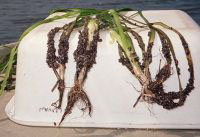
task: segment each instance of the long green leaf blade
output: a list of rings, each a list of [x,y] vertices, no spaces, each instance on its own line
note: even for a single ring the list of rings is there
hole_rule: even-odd
[[[74,16],[78,14],[78,12],[69,12],[61,16],[57,16],[47,19],[40,21],[34,24],[23,32],[24,33],[20,36],[19,41],[21,41],[27,34],[38,26],[43,24],[53,22],[55,20],[56,20],[69,17]]]
[[[7,67],[5,74],[5,75],[2,85],[1,83],[0,93],[0,97],[2,95],[6,86],[8,78],[9,78],[12,68],[14,57],[16,55],[17,51],[17,46],[15,46],[11,51],[11,52],[8,63],[6,64],[8,64]]]
[[[147,79],[145,75],[143,73],[139,63],[139,58],[138,60],[135,58],[138,58],[137,53],[136,54],[135,49],[131,39],[127,32],[124,32],[119,16],[117,12],[113,10],[110,10],[111,15],[113,16],[116,27],[113,31],[117,33],[114,34],[118,37],[115,38],[118,38],[118,43],[119,41],[120,45],[124,51],[129,60],[130,61],[133,68],[135,74],[138,79],[141,83],[145,83],[146,80],[147,82]]]

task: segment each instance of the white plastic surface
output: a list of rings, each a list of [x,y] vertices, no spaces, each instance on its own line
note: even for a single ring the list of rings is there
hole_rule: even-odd
[[[118,62],[119,57],[116,43],[111,43],[110,37],[108,32],[102,32],[99,36],[104,40],[98,46],[98,50],[96,63],[89,73],[84,87],[88,95],[93,106],[92,118],[88,116],[86,112],[84,115],[80,109],[81,104],[77,104],[70,115],[66,117],[61,126],[66,127],[93,127],[116,128],[158,128],[195,129],[200,128],[200,108],[200,63],[199,59],[200,47],[200,28],[187,14],[181,11],[173,11],[143,11],[144,15],[152,22],[161,21],[175,28],[181,32],[189,44],[194,63],[195,79],[195,88],[189,96],[183,106],[173,110],[166,110],[156,104],[150,105],[144,102],[139,102],[135,109],[133,105],[140,93],[139,93],[133,88],[132,84],[140,91],[140,86],[138,82],[128,70]],[[62,111],[52,111],[51,103],[55,102],[58,98],[58,92],[56,89],[52,94],[51,90],[56,81],[56,78],[52,70],[46,65],[47,39],[47,33],[53,28],[57,26],[62,26],[70,20],[62,19],[46,24],[42,25],[36,28],[21,41],[18,52],[17,77],[15,96],[13,98],[6,107],[6,112],[10,119],[21,124],[35,126],[54,126],[54,122],[59,122],[66,106],[67,100],[67,92],[69,92],[69,88],[66,88],[63,100]],[[176,53],[179,60],[181,71],[181,77],[184,87],[188,79],[188,75],[186,58],[180,42],[176,34],[173,33],[168,30],[163,29],[170,37],[174,44]],[[73,32],[70,38],[69,63],[67,65],[65,78],[66,80],[66,87],[72,87],[73,85],[75,70],[75,64],[73,56],[73,52],[76,48],[78,40],[78,32]],[[151,65],[151,69],[153,76],[155,75],[158,70],[160,55],[160,40],[156,35],[155,45],[153,49],[153,63]],[[174,90],[178,90],[178,86],[176,74],[174,74],[165,84],[166,91]],[[147,44],[148,39],[147,31],[144,30],[139,33]],[[60,33],[55,38],[56,44],[58,44],[59,37],[61,33]],[[139,48],[137,48],[136,52],[140,52]]]

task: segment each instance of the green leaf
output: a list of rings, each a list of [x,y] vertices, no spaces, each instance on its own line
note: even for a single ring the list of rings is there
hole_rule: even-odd
[[[53,22],[54,20],[63,19],[61,18],[66,18],[74,16],[78,14],[78,12],[69,12],[61,16],[55,16],[51,18],[40,21],[34,24],[23,32],[24,33],[20,36],[19,41],[21,41],[27,34],[38,26],[43,24]]]
[[[113,21],[113,20],[112,16],[108,13],[108,11],[105,12],[100,14],[98,14],[98,18],[101,23],[108,27],[109,26],[111,28],[113,28],[113,24],[114,26]]]
[[[1,63],[0,66],[0,72],[1,74],[5,72],[5,70],[7,67],[7,63],[5,62],[6,63]]]
[[[8,62],[5,64],[1,64],[0,67],[1,73],[4,73],[5,71],[5,76],[3,81],[1,85],[0,86],[0,96],[2,95],[6,86],[8,79],[11,75],[13,66],[13,63],[16,62],[16,57],[18,45],[16,45],[11,51]],[[70,11],[72,12],[67,12],[67,13],[61,16],[55,16],[51,18],[40,21],[34,24],[23,32],[24,33],[20,36],[19,41],[20,42],[27,34],[38,26],[42,24],[49,23],[55,20],[61,19],[64,18],[72,17],[80,13],[76,11]]]
[[[150,28],[149,39],[149,43],[154,43],[155,37],[155,30],[151,29]]]
[[[116,10],[116,12],[120,12],[129,11],[133,11],[133,9],[131,8],[124,8]]]
[[[138,12],[141,17],[145,22],[147,24],[149,25],[147,26],[151,26],[151,24],[146,18],[146,16],[145,18],[142,12],[143,11],[138,11]]]
[[[116,32],[113,28],[113,31],[115,31],[115,35],[119,35],[117,37],[118,42],[125,53],[131,64],[136,77],[137,77],[137,78],[141,83],[145,83],[145,82],[147,79],[145,75],[143,73],[138,60],[135,59],[138,58],[137,53],[136,54],[135,49],[131,39],[127,32],[125,32],[125,29],[124,31],[122,24],[121,26],[121,22],[118,14],[115,10],[110,10],[110,14],[113,16],[116,27]]]
[[[73,11],[71,9],[61,8],[57,8],[52,10],[49,12],[49,15],[53,14],[57,12],[64,12]]]
[[[111,10],[110,11],[113,16],[114,20],[114,21],[116,25],[117,34],[118,32],[121,38],[121,42],[122,40],[123,45],[121,45],[123,49],[123,50],[127,50],[131,48],[132,48],[132,42],[131,42],[127,40],[128,36],[126,36],[126,33],[125,35],[122,25],[121,27],[121,23],[119,17],[116,12],[117,11]],[[127,47],[124,47],[125,46]]]
[[[17,52],[17,46],[15,46],[11,51],[8,63],[7,62],[7,66],[4,79],[1,85],[0,90],[0,97],[2,95],[6,86],[9,76],[10,76],[13,64],[14,58]]]
[[[79,9],[80,15],[80,17],[88,16],[100,14],[106,10],[102,10],[90,9]]]

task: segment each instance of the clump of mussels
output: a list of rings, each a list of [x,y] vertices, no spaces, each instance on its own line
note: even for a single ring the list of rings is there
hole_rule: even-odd
[[[70,114],[74,106],[78,101],[83,102],[84,106],[85,107],[80,110],[84,111],[88,110],[91,117],[92,107],[92,106],[90,101],[83,87],[88,73],[93,66],[96,62],[97,48],[97,44],[101,41],[99,37],[99,29],[100,31],[99,23],[97,19],[93,19],[89,17],[84,18],[84,22],[83,30],[79,32],[79,39],[77,48],[74,52],[74,57],[76,64],[76,72],[74,80],[74,85],[70,90],[68,94],[67,106],[66,107],[65,111],[59,124],[61,124],[63,120],[64,120],[66,115]],[[70,34],[72,31],[74,27],[75,22],[63,26],[64,27],[60,28],[57,27],[51,30],[48,34],[48,44],[47,57],[46,61],[49,67],[52,68],[57,78],[57,81],[55,85],[52,90],[53,91],[56,87],[57,85],[60,95],[58,102],[60,103],[57,106],[56,103],[51,104],[57,108],[61,108],[62,99],[63,97],[63,93],[65,89],[64,73],[66,68],[65,64],[68,62],[69,39]],[[63,28],[63,32],[60,38],[58,48],[58,52],[59,56],[58,57],[55,55],[56,51],[54,44],[54,38],[56,33]],[[59,73],[58,74],[57,69],[59,69]]]
[[[73,22],[63,26],[62,28],[56,27],[49,32],[48,35],[48,41],[47,43],[48,47],[46,61],[49,67],[52,68],[54,73],[57,78],[57,81],[52,90],[52,92],[54,91],[56,87],[58,87],[59,93],[59,100],[51,104],[57,108],[61,108],[63,95],[65,88],[64,73],[65,75],[66,64],[68,61],[69,40],[70,35],[73,30],[74,26],[74,22]],[[59,41],[58,50],[58,56],[56,56],[56,49],[54,45],[54,38],[57,32],[61,31],[59,30],[63,30],[62,34]],[[58,102],[58,105],[55,103]],[[59,72],[57,70],[58,68]]]
[[[182,34],[175,29],[161,22],[150,23],[143,15],[142,12],[136,12],[130,16],[123,15],[119,12],[128,11],[131,9],[111,10],[81,9],[61,9],[53,12],[64,12],[64,15],[52,17],[53,18],[46,19],[35,24],[24,32],[20,38],[20,40],[32,30],[39,25],[51,22],[58,19],[75,17],[75,20],[61,27],[56,27],[48,33],[48,41],[47,43],[48,47],[46,61],[48,65],[53,71],[57,79],[56,83],[51,90],[53,91],[57,88],[59,92],[59,100],[52,104],[56,109],[61,109],[63,94],[66,88],[65,85],[65,72],[67,68],[68,58],[68,51],[70,47],[69,39],[72,31],[79,29],[80,30],[78,45],[74,53],[74,57],[76,64],[76,72],[74,80],[74,86],[69,90],[67,98],[67,105],[59,125],[62,123],[66,116],[70,114],[73,108],[77,102],[81,102],[85,106],[80,110],[87,111],[91,117],[92,109],[92,105],[86,92],[84,89],[84,83],[87,79],[88,73],[96,62],[95,60],[97,55],[97,45],[100,40],[99,35],[100,30],[104,30],[106,29],[111,31],[111,35],[115,38],[118,44],[119,58],[119,62],[126,67],[139,82],[141,86],[140,95],[133,106],[135,107],[140,100],[142,100],[148,103],[155,103],[162,106],[165,109],[173,109],[183,105],[187,97],[194,88],[194,71],[192,57],[188,44]],[[181,69],[179,66],[179,61],[176,56],[176,52],[174,50],[173,44],[168,36],[160,27],[173,31],[179,37],[187,59],[189,76],[188,82],[185,88],[182,87],[181,78],[180,80]],[[152,57],[152,49],[155,47],[154,42],[156,34],[159,36],[162,48],[161,53],[163,57],[162,59],[166,62],[163,66],[159,65],[159,69],[155,77],[152,77],[150,69],[150,64],[154,61]],[[12,67],[17,51],[18,45],[11,52],[8,62],[2,69],[6,72],[6,76],[1,86],[0,95],[5,88],[7,81],[11,73]],[[171,72],[174,64],[177,76],[177,80],[179,84],[179,91],[174,91],[166,92],[164,88],[164,84],[173,74]],[[138,29],[150,30],[148,34],[149,38],[147,45],[145,43],[137,30]],[[60,37],[57,53],[54,43],[54,36],[61,31],[62,33]],[[142,53],[142,57],[139,57],[137,53],[131,36],[135,38]],[[133,18],[139,15],[143,21],[137,20]]]
[[[120,58],[119,61],[122,65],[126,66],[129,70],[139,81],[141,85],[141,93],[133,106],[134,108],[141,99],[149,103],[156,103],[166,109],[173,109],[183,105],[186,99],[189,94],[194,88],[194,74],[192,58],[190,52],[188,45],[186,41],[182,35],[176,30],[172,28],[161,22],[151,23],[150,24],[140,11],[138,13],[144,21],[145,23],[132,19],[120,14],[114,10],[110,10],[107,14],[107,17],[111,18],[111,20],[107,20],[99,15],[96,20],[87,18],[84,21],[84,27],[79,36],[79,40],[77,48],[74,53],[74,58],[76,62],[76,72],[74,84],[74,87],[71,88],[68,94],[68,100],[66,109],[60,122],[60,125],[65,117],[67,115],[71,113],[73,107],[77,101],[81,101],[85,104],[85,108],[81,109],[84,111],[88,109],[90,117],[91,115],[92,105],[86,93],[83,88],[84,82],[87,77],[87,73],[92,67],[95,62],[95,59],[97,51],[97,43],[99,40],[99,28],[106,28],[111,29],[111,35],[115,38],[118,43],[119,54]],[[178,60],[175,53],[172,43],[170,39],[164,31],[157,27],[158,25],[173,31],[178,35],[182,43],[183,48],[184,48],[189,68],[188,69],[190,76],[188,83],[183,90],[180,77],[180,69],[178,64]],[[166,62],[164,66],[160,68],[154,79],[152,78],[150,70],[150,65],[152,62],[152,49],[154,45],[154,41],[156,32],[161,40],[162,47],[161,51]],[[59,85],[60,96],[63,96],[64,88],[64,78],[57,74],[56,70],[60,64],[55,63],[55,49],[50,44],[47,54],[50,54],[50,60],[47,55],[47,60],[48,65],[52,68],[57,76]],[[163,84],[172,74],[171,69],[173,64],[173,60],[175,65],[178,80],[179,84],[179,92],[165,92]],[[138,28],[144,28],[149,29],[149,41],[146,48],[142,37],[133,29],[127,26],[127,24],[134,26]],[[135,38],[142,53],[142,59],[140,59],[135,50],[130,34]],[[66,39],[67,43],[65,48],[59,46],[59,50],[63,52],[62,56],[65,56],[67,60],[67,53],[69,46],[68,39]],[[49,34],[53,35],[56,32],[60,30],[60,28],[54,28]],[[62,70],[65,69],[64,65],[67,61],[64,61],[61,66],[63,65]],[[101,24],[98,29],[97,19]],[[59,102],[63,102],[62,101],[61,97],[60,97]],[[54,53],[52,56],[51,49]],[[178,103],[174,101],[178,99]],[[90,27],[92,23],[93,27]],[[59,41],[62,43],[62,40]],[[51,63],[49,64],[49,60]]]
[[[91,116],[92,106],[90,101],[83,87],[88,73],[95,63],[96,63],[97,47],[98,42],[100,42],[99,35],[99,31],[98,24],[97,20],[93,19],[86,19],[90,21],[85,21],[85,24],[83,30],[79,32],[79,39],[77,48],[74,52],[74,57],[76,64],[76,71],[74,83],[74,87],[71,88],[68,94],[68,100],[66,109],[60,122],[61,123],[64,119],[66,115],[70,114],[74,105],[77,101],[80,101],[84,103],[85,107],[80,110],[85,111],[88,109],[89,113],[90,117]]]
[[[119,61],[128,68],[131,72],[139,81],[141,85],[141,93],[133,106],[134,108],[141,99],[149,103],[156,103],[166,109],[173,109],[183,105],[186,99],[189,94],[194,88],[194,71],[192,57],[187,43],[184,37],[175,29],[166,25],[166,24],[159,22],[153,23],[149,23],[147,19],[143,15],[141,12],[138,13],[141,17],[146,23],[145,26],[142,22],[136,21],[144,25],[142,26],[136,25],[136,23],[132,23],[126,16],[118,15],[114,10],[110,13],[113,15],[115,24],[115,29],[113,29],[112,34],[116,39],[119,45],[119,53],[120,57]],[[186,56],[189,68],[188,69],[190,76],[187,85],[183,90],[180,78],[180,69],[178,64],[178,60],[175,53],[172,42],[165,32],[155,26],[159,26],[158,25],[174,32],[178,35],[182,43],[182,46],[185,51]],[[154,44],[155,34],[156,32],[160,38],[162,45],[162,53],[166,62],[166,63],[158,72],[154,78],[151,77],[149,66],[152,62],[152,48]],[[163,83],[172,75],[171,69],[173,60],[175,65],[176,70],[179,84],[179,91],[177,92],[173,91],[167,92],[164,91]],[[149,41],[147,46],[147,50],[145,52],[145,45],[143,41],[141,36],[135,31],[125,25],[123,25],[122,20],[130,25],[134,25],[141,28],[145,27],[149,29]],[[137,41],[140,48],[142,52],[142,63],[141,63],[133,45],[131,38],[127,32],[131,33]],[[122,22],[120,19],[121,16]]]

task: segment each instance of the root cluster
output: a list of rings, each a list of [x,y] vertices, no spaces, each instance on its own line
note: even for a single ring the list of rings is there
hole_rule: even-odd
[[[162,45],[162,53],[166,62],[166,64],[161,68],[159,70],[154,79],[151,77],[151,73],[149,67],[152,62],[152,49],[154,44],[151,40],[150,42],[151,37],[150,36],[146,52],[145,50],[142,38],[140,37],[138,33],[134,31],[129,28],[128,27],[129,31],[137,41],[140,48],[142,52],[143,57],[142,59],[142,63],[137,60],[138,64],[142,64],[141,69],[146,77],[146,81],[142,82],[140,82],[142,87],[141,94],[138,98],[136,102],[133,106],[135,107],[141,98],[142,99],[149,103],[156,103],[166,109],[173,109],[183,105],[186,100],[186,99],[189,94],[194,88],[194,76],[193,63],[189,48],[187,43],[184,37],[176,30],[174,28],[168,27],[168,29],[176,33],[179,37],[182,43],[182,46],[185,51],[186,59],[187,57],[188,67],[188,71],[190,75],[188,82],[185,88],[183,90],[180,78],[181,70],[178,64],[179,62],[177,58],[174,50],[173,45],[169,37],[161,29],[157,28],[151,24],[149,27],[151,31],[150,32],[153,30],[156,34],[157,33],[161,41]],[[172,73],[171,71],[173,62],[174,61],[175,66],[177,74],[177,76],[179,84],[179,91],[174,91],[166,92],[163,85],[165,81],[171,77]],[[133,75],[137,77],[133,70],[133,64],[132,66],[131,61],[126,55],[126,54],[121,47],[121,45],[119,45],[119,53],[120,57],[119,62],[123,65],[127,67],[132,73]]]
[[[112,10],[104,14],[100,14],[92,18],[90,16],[82,17],[77,16],[76,20],[61,27],[56,27],[48,33],[48,41],[47,43],[48,47],[46,61],[48,65],[53,71],[57,79],[56,83],[53,87],[52,92],[57,88],[59,92],[59,100],[51,104],[56,108],[60,109],[62,104],[62,100],[65,89],[65,81],[64,77],[68,61],[69,39],[72,31],[78,27],[83,27],[81,31],[79,31],[79,39],[77,47],[73,54],[76,65],[76,71],[74,81],[74,86],[69,91],[67,97],[67,105],[59,125],[62,123],[66,116],[71,113],[76,103],[81,102],[84,106],[81,110],[88,113],[91,117],[92,109],[92,105],[89,98],[84,89],[84,84],[87,78],[88,73],[96,62],[98,42],[102,42],[99,36],[99,30],[111,29],[118,42],[119,55],[120,57],[119,62],[127,68],[131,72],[133,76],[137,78],[141,85],[141,93],[133,106],[135,107],[141,99],[148,103],[155,103],[162,106],[165,109],[173,109],[184,105],[187,97],[194,88],[194,71],[192,57],[187,43],[182,34],[175,29],[159,22],[153,23],[149,23],[147,19],[140,13],[138,13],[146,23],[141,22],[119,14],[116,11]],[[157,27],[158,25],[172,31],[178,35],[183,47],[187,61],[189,76],[188,82],[185,88],[183,88],[180,77],[181,73],[181,69],[179,65],[180,60],[177,59],[173,44],[170,39],[164,31]],[[161,65],[159,66],[159,70],[153,78],[151,74],[150,66],[153,61],[152,54],[152,50],[154,47],[154,41],[156,34],[159,36],[162,45],[161,54],[163,55],[163,59],[166,63],[161,67]],[[173,66],[174,63],[179,86],[179,90],[166,92],[164,88],[164,83],[173,75],[171,71]],[[148,29],[149,31],[149,41],[146,47],[142,37],[134,29],[127,26],[127,24],[131,25],[137,28]],[[142,53],[142,58],[140,59],[135,50],[132,39],[129,35],[131,35],[135,38]],[[54,44],[54,36],[62,29],[62,34],[60,38],[57,53]]]

